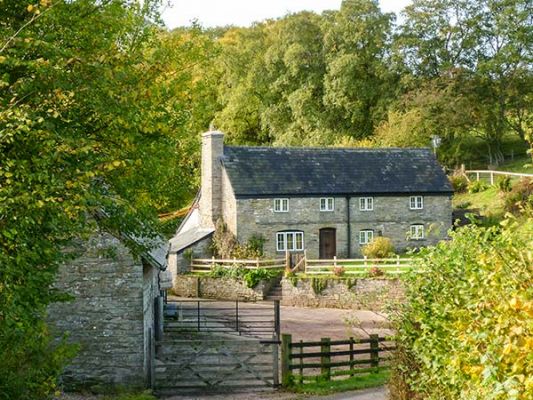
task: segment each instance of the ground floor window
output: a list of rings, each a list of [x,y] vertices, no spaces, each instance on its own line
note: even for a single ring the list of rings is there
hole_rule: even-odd
[[[411,225],[410,228],[410,239],[415,240],[419,240],[424,239],[424,225],[420,224],[416,224],[418,225]]]
[[[277,251],[304,251],[304,239],[303,232],[297,231],[286,231],[284,232],[277,232],[276,237]]]
[[[374,231],[372,230],[361,230],[359,233],[359,244],[361,245],[365,245],[371,242],[373,242],[372,241],[374,237]]]

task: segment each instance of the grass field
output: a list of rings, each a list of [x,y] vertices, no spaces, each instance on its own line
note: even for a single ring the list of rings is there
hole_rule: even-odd
[[[339,392],[362,389],[381,386],[386,384],[389,380],[390,372],[387,370],[381,370],[378,372],[358,375],[350,378],[341,380],[321,381],[311,383],[307,383],[294,386],[291,390],[295,392],[300,393],[320,395],[324,395]]]

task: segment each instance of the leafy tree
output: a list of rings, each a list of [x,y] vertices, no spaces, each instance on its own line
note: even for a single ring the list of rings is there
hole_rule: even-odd
[[[179,37],[166,35],[158,27],[157,2],[147,1],[140,3],[118,0],[44,0],[30,4],[15,0],[5,0],[0,7],[0,357],[0,399],[43,399],[55,391],[55,380],[64,362],[72,354],[65,346],[52,343],[43,319],[48,303],[65,299],[52,286],[58,265],[67,257],[61,249],[73,239],[87,237],[99,224],[102,229],[150,235],[157,229],[157,210],[171,209],[190,196],[195,168],[188,155],[197,145],[197,139],[188,132],[189,126],[201,125],[201,118],[191,118],[191,99],[200,85],[194,85],[193,66],[205,61],[209,45],[193,32]],[[93,219],[103,211],[108,216],[104,219]]]
[[[528,61],[531,57],[531,45],[533,38],[530,27],[532,20],[529,0],[486,0],[482,1],[462,0],[416,0],[405,9],[406,21],[397,40],[397,46],[405,63],[418,78],[424,80],[445,77],[453,79],[458,76],[462,81],[462,86],[456,85],[458,96],[463,96],[469,100],[472,111],[473,133],[484,140],[488,146],[489,160],[494,165],[504,160],[501,148],[503,136],[509,131],[515,132],[521,139],[525,139],[531,101],[532,79]]]
[[[327,72],[324,77],[325,85],[324,101],[328,107],[329,119],[334,131],[341,132],[350,136],[359,138],[371,136],[374,132],[375,125],[383,118],[385,109],[392,96],[392,89],[394,82],[394,76],[388,65],[392,28],[393,14],[382,14],[377,0],[344,0],[339,12],[335,13],[325,25],[324,39],[327,64]]]

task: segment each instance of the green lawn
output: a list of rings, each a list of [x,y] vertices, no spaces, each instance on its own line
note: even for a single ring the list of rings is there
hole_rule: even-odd
[[[297,393],[301,393],[319,395],[324,395],[332,393],[376,387],[385,385],[389,381],[390,372],[387,370],[381,370],[378,372],[363,374],[359,374],[353,377],[341,380],[322,381],[295,385],[290,390]]]
[[[454,195],[452,203],[454,207],[458,206],[465,203],[469,203],[472,204],[466,208],[474,208],[479,209],[482,215],[498,217],[504,215],[504,208],[503,210],[504,203],[503,198],[498,189],[494,186],[490,186],[487,190],[476,193],[460,193]]]

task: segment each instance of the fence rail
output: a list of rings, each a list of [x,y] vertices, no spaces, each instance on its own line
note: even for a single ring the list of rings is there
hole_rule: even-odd
[[[517,173],[504,171],[488,170],[465,170],[464,175],[470,180],[469,176],[475,176],[476,181],[478,181],[485,176],[486,176],[489,181],[491,185],[494,185],[494,177],[498,175],[500,176],[521,177],[526,177],[533,178],[533,174],[521,173]]]
[[[350,275],[356,275],[367,274],[371,269],[376,268],[387,274],[400,274],[405,273],[411,270],[413,266],[413,259],[409,258],[401,258],[398,256],[394,258],[373,259],[365,257],[358,259],[338,259],[335,257],[332,259],[308,259],[304,253],[295,267],[290,269],[293,272],[304,272],[311,275],[329,275],[334,274],[337,268],[343,267],[343,274]],[[239,267],[247,269],[257,269],[261,268],[270,269],[279,269],[290,268],[290,263],[287,257],[284,259],[272,259],[268,260],[254,259],[194,259],[191,262],[191,271],[198,273],[208,273],[216,266],[226,268]]]
[[[296,381],[301,383],[315,379],[319,377],[326,380],[343,376],[348,377],[382,368],[388,368],[390,360],[392,356],[391,352],[396,348],[391,339],[372,335],[367,339],[332,340],[328,338],[323,338],[319,341],[293,342],[291,334],[282,334],[281,370],[283,386],[289,386]]]
[[[262,268],[267,269],[281,269],[286,267],[286,259],[218,259],[214,258],[208,259],[195,259],[191,260],[191,272],[208,273],[216,266],[226,268],[239,267],[247,269],[258,269]]]
[[[367,273],[374,268],[378,268],[385,273],[392,274],[401,274],[410,271],[413,266],[413,260],[410,258],[400,258],[399,256],[395,258],[371,259],[365,257],[361,259],[337,259],[336,257],[327,260],[307,259],[305,263],[304,270],[306,274],[332,274],[339,268],[344,269],[343,274],[354,275]]]

